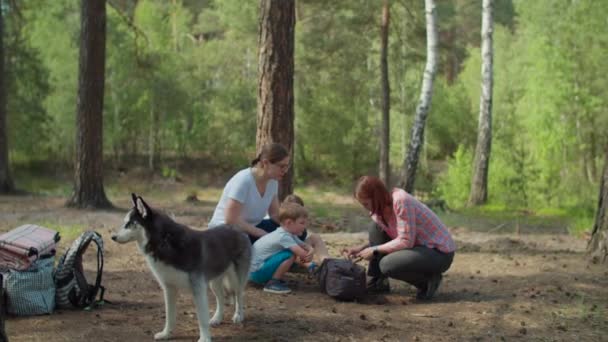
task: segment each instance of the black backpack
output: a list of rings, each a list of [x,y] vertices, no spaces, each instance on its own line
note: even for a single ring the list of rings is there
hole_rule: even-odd
[[[56,305],[60,308],[90,308],[92,304],[103,303],[103,299],[105,288],[101,285],[103,269],[103,241],[101,235],[93,231],[86,231],[73,242],[71,246],[62,257],[58,263],[54,278],[56,287]],[[92,241],[97,247],[97,273],[95,281],[92,285],[88,283],[83,270],[82,258]],[[96,297],[99,292],[99,300],[96,302]]]
[[[336,299],[346,301],[358,300],[364,297],[366,293],[366,272],[364,267],[346,259],[342,259],[326,258],[316,272],[321,289],[321,291]]]
[[[1,272],[0,274],[0,342],[8,342],[8,338],[5,331],[5,316],[6,312],[5,310],[7,306],[6,305],[6,300],[4,291],[3,276]]]

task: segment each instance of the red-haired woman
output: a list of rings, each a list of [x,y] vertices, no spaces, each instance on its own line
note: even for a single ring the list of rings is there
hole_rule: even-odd
[[[368,275],[372,277],[368,284],[368,289],[372,292],[390,292],[388,277],[407,282],[417,287],[417,299],[431,299],[442,281],[442,273],[448,270],[452,263],[456,247],[451,235],[446,227],[433,211],[402,189],[394,188],[390,193],[380,179],[370,176],[365,176],[359,179],[355,191],[355,197],[361,205],[368,210],[374,223],[369,230],[369,242],[359,246],[347,248],[343,252],[350,257],[361,257],[370,261]]]

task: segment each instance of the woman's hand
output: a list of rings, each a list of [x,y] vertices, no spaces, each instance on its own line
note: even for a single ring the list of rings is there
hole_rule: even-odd
[[[359,253],[364,247],[359,246],[355,246],[353,247],[345,248],[341,251],[342,255],[346,257],[347,258],[351,258]]]
[[[357,255],[357,256],[366,260],[368,260],[372,259],[373,255],[374,249],[370,247],[367,247],[359,252]]]

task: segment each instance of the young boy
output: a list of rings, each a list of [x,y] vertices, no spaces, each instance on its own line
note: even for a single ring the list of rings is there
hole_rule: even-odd
[[[265,284],[264,291],[272,293],[283,294],[291,292],[283,280],[283,276],[290,268],[297,257],[304,263],[311,263],[313,256],[313,249],[298,238],[305,230],[307,224],[308,214],[305,208],[298,204],[294,203],[283,203],[280,208],[279,213],[279,219],[281,226],[274,231],[265,235],[256,241],[253,246],[253,252],[249,278],[252,282],[260,284]]]
[[[308,233],[305,229],[305,233],[299,236],[301,240],[305,242],[307,245],[311,246],[314,252],[314,262],[308,263],[298,263],[308,268],[308,272],[310,273],[314,272],[315,267],[323,262],[324,259],[329,258],[328,250],[325,243],[319,235],[314,233]],[[290,194],[284,198],[283,203],[295,203],[300,205],[304,208],[304,203],[302,199],[298,196],[294,194]]]

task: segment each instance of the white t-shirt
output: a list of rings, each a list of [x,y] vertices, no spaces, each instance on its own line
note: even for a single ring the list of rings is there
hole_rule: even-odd
[[[207,227],[212,228],[225,223],[225,210],[228,199],[232,199],[237,201],[243,205],[241,214],[243,219],[250,224],[255,226],[261,222],[267,214],[272,201],[278,194],[278,182],[275,180],[269,180],[266,187],[265,193],[262,197],[257,188],[251,167],[240,171],[231,178],[226,185],[209,223]]]
[[[302,245],[303,243],[297,236],[286,231],[285,231],[283,227],[278,227],[277,229],[270,233],[263,236],[253,244],[252,259],[250,267],[250,273],[259,270],[267,259],[279,252],[283,250],[288,249],[296,245]]]

